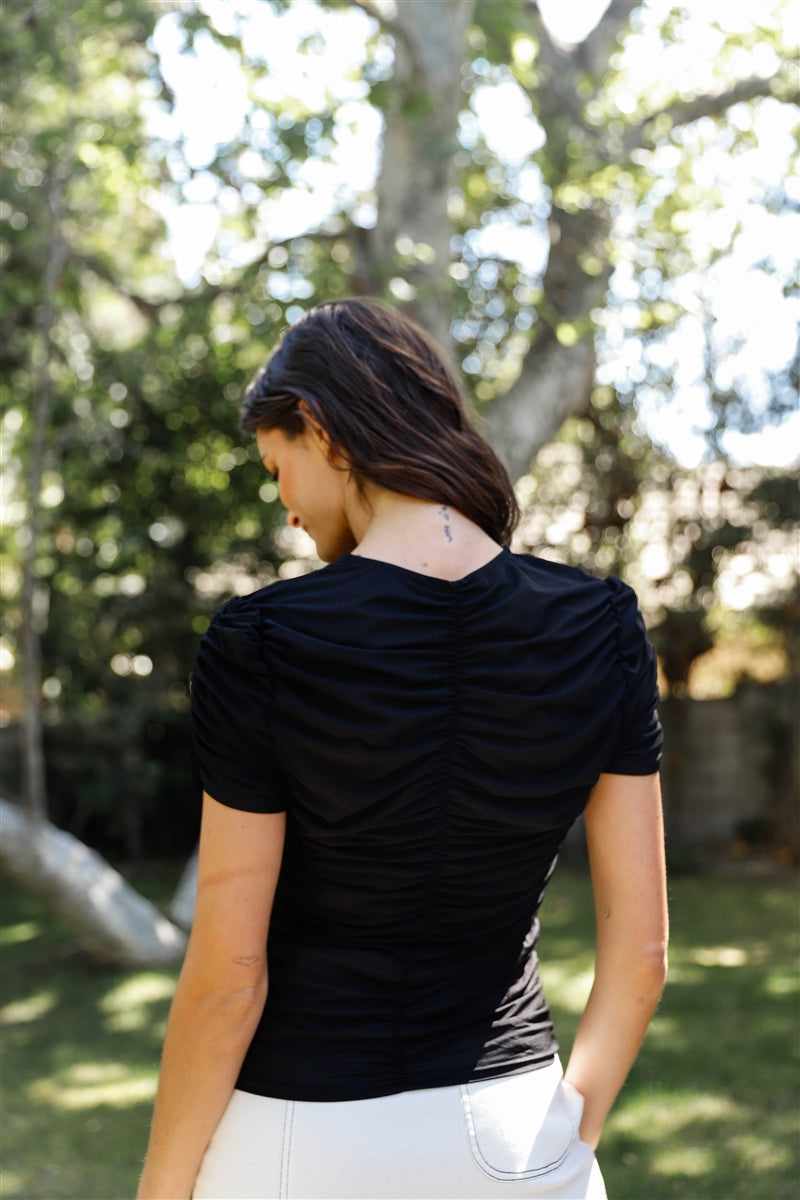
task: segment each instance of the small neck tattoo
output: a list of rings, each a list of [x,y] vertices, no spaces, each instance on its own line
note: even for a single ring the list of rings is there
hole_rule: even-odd
[[[439,512],[445,519],[446,523],[444,527],[444,532],[446,537],[449,542],[453,541],[452,533],[449,522],[450,520],[449,507],[443,504],[439,506]]]

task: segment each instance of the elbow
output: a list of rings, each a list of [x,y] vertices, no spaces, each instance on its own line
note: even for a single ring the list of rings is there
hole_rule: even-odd
[[[244,983],[240,980],[221,980],[213,985],[207,980],[194,979],[188,974],[181,982],[181,990],[185,996],[187,1005],[196,1012],[205,1014],[210,1020],[219,1017],[224,1021],[228,1013],[242,1011],[255,1011],[263,1009],[266,1002],[268,991],[268,982],[266,976]]]
[[[608,939],[599,945],[596,958],[596,974],[603,979],[614,980],[624,979],[631,983],[635,981],[637,989],[658,994],[663,990],[668,976],[668,956],[666,943],[649,943],[641,944],[618,940],[612,943]]]
[[[666,940],[653,943],[645,944],[641,949],[639,957],[641,970],[644,975],[652,978],[655,986],[662,989],[668,978],[668,946]]]

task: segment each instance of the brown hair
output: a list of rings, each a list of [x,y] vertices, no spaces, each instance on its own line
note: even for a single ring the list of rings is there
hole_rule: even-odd
[[[362,499],[365,479],[390,490],[452,505],[502,545],[508,545],[521,514],[508,472],[490,445],[471,425],[458,383],[437,341],[410,317],[374,297],[348,297],[316,305],[286,332],[274,353],[245,391],[239,425],[243,432],[280,427],[290,440],[304,431],[304,419],[296,404],[302,396],[330,439],[332,448],[344,456]]]

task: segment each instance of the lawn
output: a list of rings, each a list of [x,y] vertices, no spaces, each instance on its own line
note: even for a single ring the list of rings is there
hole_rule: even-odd
[[[800,1175],[800,979],[799,880],[680,877],[670,879],[670,978],[642,1050],[607,1121],[598,1154],[611,1200],[794,1200]],[[51,920],[41,902],[3,880],[0,934],[4,965],[0,987],[0,1033],[3,1045],[0,1197],[24,1200],[130,1200],[134,1195],[147,1135],[163,1031],[177,971],[122,971],[96,967],[74,951],[64,930]],[[566,1066],[573,1034],[591,984],[593,919],[590,884],[584,873],[559,866],[542,906],[541,967]],[[168,901],[183,864],[153,864],[125,875],[159,904]]]

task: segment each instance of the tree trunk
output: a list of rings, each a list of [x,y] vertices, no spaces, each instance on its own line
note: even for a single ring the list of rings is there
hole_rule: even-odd
[[[137,966],[178,962],[185,949],[185,930],[191,926],[196,886],[196,853],[187,865],[170,909],[174,924],[141,896],[95,852],[47,821],[41,734],[41,676],[35,571],[45,431],[49,421],[51,332],[58,310],[57,288],[68,249],[61,234],[62,194],[71,164],[71,150],[66,150],[54,175],[49,201],[52,219],[33,367],[37,398],[29,474],[29,537],[24,552],[22,594],[24,793],[30,815],[0,799],[0,863],[26,887],[45,895],[85,950],[102,961]],[[429,4],[398,3],[390,18],[364,0],[352,0],[378,20],[395,39],[395,89],[386,107],[383,153],[377,186],[377,221],[373,229],[351,228],[356,257],[351,290],[383,294],[389,279],[404,285],[412,312],[451,357],[452,286],[449,273],[452,227],[448,207],[459,149],[457,130],[463,99],[461,73],[466,53],[466,35],[476,10],[476,0],[442,0]],[[492,406],[486,433],[514,479],[528,471],[537,451],[553,437],[567,416],[588,408],[595,371],[592,310],[604,308],[610,270],[608,248],[610,216],[598,201],[574,211],[554,203],[549,219],[550,249],[537,328],[514,386]],[[582,141],[589,173],[595,164],[624,163],[668,119],[673,126],[722,113],[729,105],[772,92],[772,80],[761,78],[741,82],[727,90],[679,102],[620,131],[617,122],[606,131],[585,118],[587,77],[598,90],[637,0],[612,0],[596,28],[578,45],[564,48],[551,37],[533,0],[528,1],[530,32],[538,44],[537,88],[530,98],[548,139],[548,186],[555,196],[570,167],[569,142]],[[157,306],[134,296],[139,307],[151,314]],[[589,275],[583,265],[588,257],[601,265]]]
[[[94,959],[105,964],[130,967],[173,966],[182,960],[186,946],[186,935],[152,904],[127,883],[123,876],[94,851],[70,834],[42,818],[30,818],[17,806],[0,799],[0,866],[26,889],[45,897],[51,910],[72,932],[78,945]]]

